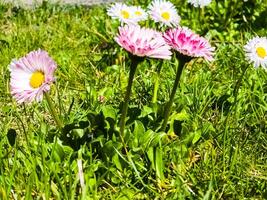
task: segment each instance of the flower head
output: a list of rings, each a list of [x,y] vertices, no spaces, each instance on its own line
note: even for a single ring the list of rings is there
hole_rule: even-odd
[[[168,27],[178,26],[178,25],[180,21],[180,16],[178,15],[176,10],[174,6],[171,2],[163,0],[154,0],[148,7],[149,11],[148,11],[152,19],[156,22],[158,22],[162,24],[163,25],[170,26]]]
[[[119,19],[120,22],[128,24],[135,24],[137,23],[135,18],[134,17],[133,9],[125,4],[119,3],[115,3],[107,10],[107,14],[113,18],[114,19]]]
[[[211,2],[211,0],[188,0],[188,3],[192,4],[194,7],[203,7],[209,5]]]
[[[148,17],[146,12],[139,6],[132,6],[130,7],[133,14],[134,21],[137,22],[146,20],[147,18]]]
[[[29,53],[24,57],[23,57],[18,60],[13,60],[10,65],[11,79],[10,85],[11,87],[11,92],[12,96],[16,99],[18,103],[24,103],[22,102],[28,103],[33,102],[35,99],[37,102],[42,100],[43,93],[50,90],[50,85],[54,80],[54,72],[57,66],[56,64],[46,51],[40,50],[36,50],[38,51],[33,51]]]
[[[190,57],[202,57],[209,61],[213,60],[214,49],[205,38],[201,37],[198,35],[194,33],[189,29],[185,27],[178,27],[176,28],[167,30],[163,35],[164,38],[167,43],[168,44],[174,49],[180,53],[184,55],[186,55]]]
[[[140,26],[128,25],[123,26],[125,27],[120,27],[119,29],[119,33],[115,39],[118,44],[132,54],[141,57],[146,57],[144,56],[155,58],[166,59],[170,59],[172,54],[170,50],[170,46],[166,44],[162,36],[162,34],[152,29],[142,28]]]
[[[247,42],[247,43],[244,47],[246,54],[247,59],[252,63],[253,63],[255,67],[259,67],[260,65],[263,67],[267,68],[267,38],[265,37],[255,37],[253,38]]]

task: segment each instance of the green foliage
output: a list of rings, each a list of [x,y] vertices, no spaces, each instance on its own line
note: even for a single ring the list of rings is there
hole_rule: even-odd
[[[115,43],[113,39],[119,24],[108,18],[103,7],[62,7],[46,4],[34,10],[25,10],[5,5],[0,5],[0,43],[1,47],[0,66],[0,148],[0,199],[164,199],[267,199],[266,151],[267,115],[267,75],[263,68],[254,69],[246,61],[243,54],[243,46],[247,39],[257,34],[266,36],[266,2],[260,0],[254,1],[213,1],[211,5],[201,10],[194,8],[183,1],[173,1],[177,7],[182,18],[182,25],[186,25],[197,32],[209,36],[217,48],[215,63],[209,64],[200,59],[192,60],[183,73],[166,133],[159,131],[163,116],[163,109],[170,93],[177,65],[176,61],[164,62],[161,70],[157,104],[151,103],[155,75],[158,65],[153,61],[146,60],[138,67],[129,108],[126,126],[126,136],[122,142],[118,127],[123,96],[127,83],[129,60],[126,54]],[[48,111],[46,101],[29,105],[17,105],[10,96],[8,66],[12,59],[20,57],[30,51],[39,48],[46,49],[59,65],[56,72],[57,84],[51,88],[51,95],[64,122],[63,132],[57,129]],[[79,158],[82,162],[85,187],[81,186],[77,165]],[[140,0],[141,4],[148,5]]]

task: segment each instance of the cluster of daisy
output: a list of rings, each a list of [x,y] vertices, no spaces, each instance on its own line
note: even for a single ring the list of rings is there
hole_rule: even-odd
[[[192,57],[202,57],[209,61],[212,59],[214,48],[212,48],[207,40],[194,33],[188,28],[179,26],[180,19],[181,19],[177,12],[175,7],[171,2],[164,0],[153,0],[147,8],[147,12],[140,7],[134,6],[128,6],[122,3],[116,3],[109,7],[107,11],[108,15],[115,19],[119,19],[122,24],[119,28],[119,33],[115,39],[118,44],[133,55],[144,57],[150,57],[164,59],[171,59],[171,48],[182,54]],[[147,20],[148,16],[155,22],[170,28],[170,29],[163,33],[149,28],[143,28],[139,26],[138,21]]]
[[[147,11],[138,6],[129,6],[125,4],[121,3],[116,3],[111,6],[108,10],[108,15],[112,17],[114,19],[119,19],[120,22],[126,24],[138,24],[138,22],[143,21],[148,19],[148,15],[153,20],[162,24],[160,25],[172,26],[176,26],[180,23],[180,18],[175,7],[171,2],[163,0],[155,0],[148,6]]]
[[[157,22],[160,22],[168,26],[177,26],[163,33],[157,31],[149,28],[143,28],[136,24],[139,21],[147,18],[147,14],[142,8],[135,6],[129,7],[123,4],[118,3],[108,9],[108,13],[115,18],[119,18],[123,22],[128,24],[119,28],[119,32],[115,39],[118,44],[133,55],[140,57],[147,57],[163,59],[171,59],[171,48],[189,57],[202,57],[210,61],[212,59],[214,48],[212,48],[206,39],[197,35],[187,28],[181,27],[178,26],[180,19],[172,3],[166,1],[154,0],[148,8],[150,16]],[[30,52],[30,53],[25,56],[17,60],[13,60],[10,65],[11,77],[11,93],[18,103],[29,103],[35,101],[41,101],[44,93],[48,92],[54,80],[54,72],[57,66],[56,64],[46,51],[40,50]]]
[[[180,65],[178,71],[182,72],[184,65],[194,57],[201,57],[209,61],[213,60],[214,50],[206,39],[194,33],[188,28],[179,26],[180,18],[173,4],[167,1],[155,0],[148,6],[148,12],[151,18],[156,22],[171,28],[163,33],[150,28],[140,27],[138,24],[138,20],[135,16],[135,7],[128,7],[123,4],[116,4],[109,8],[108,13],[111,17],[120,19],[121,22],[126,23],[126,25],[119,27],[119,32],[115,39],[116,42],[130,54],[131,61],[130,74],[127,89],[123,103],[123,106],[120,124],[120,132],[123,136],[126,120],[127,110],[130,97],[132,84],[134,78],[134,74],[138,64],[143,59],[139,59],[145,57],[171,60],[172,53],[171,49],[175,50],[179,56],[179,63],[185,63]],[[164,120],[161,130],[165,131],[166,126],[170,113],[171,107],[178,84],[174,84],[173,91],[169,101],[165,109]],[[179,83],[181,73],[176,74],[176,79]],[[144,9],[142,12],[145,13]],[[128,9],[126,13],[126,8]]]
[[[172,52],[171,49],[179,54],[189,58],[201,57],[208,61],[213,61],[214,53],[215,48],[211,46],[209,42],[205,38],[200,36],[189,29],[188,28],[179,26],[169,29],[163,33],[149,28],[145,28],[135,24],[127,24],[120,27],[115,40],[119,45],[131,54],[137,57],[148,57],[162,59],[171,59]],[[44,93],[46,93],[50,90],[50,86],[55,80],[54,75],[57,65],[54,60],[50,57],[46,51],[40,50],[29,52],[26,56],[25,56],[17,60],[13,59],[10,65],[11,77],[10,86],[12,96],[16,99],[18,103],[29,103],[35,101],[41,101]],[[267,68],[267,37],[255,37],[248,41],[244,48],[247,60],[257,67],[261,66]],[[162,3],[163,1],[156,0],[149,7],[150,10],[157,9],[161,14],[156,14],[152,15],[155,19],[168,18],[166,13],[170,14],[170,19],[174,19],[176,15],[172,12],[170,10],[165,13],[166,10],[162,9],[161,5],[156,3]],[[128,10],[130,14],[133,10],[143,12],[140,7],[135,7]],[[166,4],[168,8],[172,7],[173,8],[171,4]],[[167,23],[174,24],[172,20]]]
[[[171,26],[178,26],[178,25],[180,21],[180,16],[179,16],[175,7],[171,2],[164,0],[153,0],[149,6],[148,5],[147,11],[143,9],[139,6],[129,6],[125,4],[121,3],[116,3],[109,7],[108,11],[108,15],[115,19],[118,19],[121,23],[130,24],[136,24],[141,21],[147,20],[148,18],[149,17],[156,22],[158,22],[162,25]],[[189,3],[196,7],[203,7],[209,5],[211,2],[211,0],[188,0],[188,4]]]
[[[120,22],[128,24],[136,24],[140,21],[142,21],[146,20],[148,16],[146,12],[139,6],[128,6],[125,4],[120,3],[116,3],[108,9],[108,15],[115,19],[119,19]]]

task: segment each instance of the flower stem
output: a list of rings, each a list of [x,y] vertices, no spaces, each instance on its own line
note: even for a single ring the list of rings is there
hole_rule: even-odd
[[[186,56],[178,55],[177,53],[177,57],[179,61],[178,67],[177,69],[175,81],[173,86],[169,101],[166,105],[164,112],[164,120],[163,124],[161,128],[161,131],[165,131],[166,129],[168,120],[171,110],[175,95],[176,91],[177,90],[181,75],[184,67],[186,63],[190,61],[191,58]]]
[[[157,102],[157,98],[159,87],[160,73],[162,68],[163,62],[164,61],[160,61],[160,63],[158,67],[157,68],[155,78],[154,87],[153,92],[152,103],[156,103]]]
[[[130,98],[132,85],[134,77],[135,72],[138,65],[140,61],[141,61],[139,57],[131,56],[131,61],[130,72],[129,76],[128,83],[124,99],[122,111],[120,122],[120,132],[122,139],[124,136],[124,132],[126,120],[127,113],[128,109],[128,105]]]
[[[63,124],[56,113],[56,111],[53,103],[52,102],[52,101],[49,94],[46,92],[45,91],[44,95],[47,101],[49,108],[50,112],[52,115],[59,129],[62,129],[63,128]]]

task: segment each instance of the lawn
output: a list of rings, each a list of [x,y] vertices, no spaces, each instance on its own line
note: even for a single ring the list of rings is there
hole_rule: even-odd
[[[0,4],[0,188],[0,199],[120,199],[217,199],[267,199],[267,72],[263,66],[256,68],[248,60],[244,51],[244,45],[254,36],[267,37],[267,0],[248,1],[228,0],[213,0],[211,4],[203,8],[195,8],[184,0],[172,0],[181,18],[180,24],[205,37],[215,49],[214,61],[208,62],[201,58],[192,59],[183,70],[166,129],[160,129],[164,116],[164,109],[169,99],[175,78],[178,62],[173,55],[171,60],[160,61],[148,58],[138,65],[134,78],[125,127],[125,131],[121,135],[120,122],[131,62],[129,54],[117,44],[114,38],[117,34],[120,23],[107,15],[107,5],[91,6],[62,6],[45,3],[34,9],[17,8],[9,4]],[[49,93],[54,109],[62,122],[62,127],[58,126],[51,113],[51,106],[45,98],[40,102],[18,104],[11,94],[10,81],[10,64],[13,59],[18,59],[37,49],[44,49],[57,64],[55,84],[51,85]],[[151,1],[136,0],[128,4],[141,5],[144,9]],[[142,26],[164,29],[153,22],[141,22]],[[156,85],[158,86],[156,100],[154,94]]]

